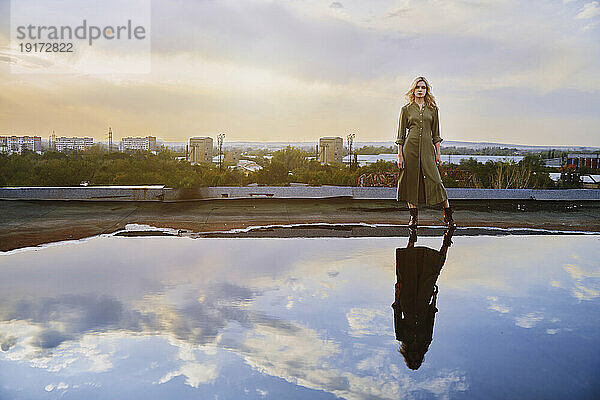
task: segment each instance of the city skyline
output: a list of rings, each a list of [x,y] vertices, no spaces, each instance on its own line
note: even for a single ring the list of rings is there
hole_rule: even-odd
[[[600,44],[600,4],[596,1],[535,1],[524,3],[511,0],[385,1],[244,1],[152,3],[152,66],[149,74],[89,74],[85,70],[62,74],[12,74],[9,66],[26,60],[39,69],[45,66],[35,54],[25,56],[10,48],[10,2],[0,0],[0,135],[36,135],[47,138],[54,129],[61,136],[90,136],[96,141],[106,141],[108,125],[113,127],[116,136],[155,136],[167,142],[184,142],[194,136],[212,136],[226,131],[227,141],[286,142],[316,141],[321,136],[342,136],[354,131],[359,141],[392,142],[396,133],[398,110],[404,102],[403,95],[416,75],[428,77],[440,107],[441,135],[445,141],[491,142],[529,145],[600,146]]]

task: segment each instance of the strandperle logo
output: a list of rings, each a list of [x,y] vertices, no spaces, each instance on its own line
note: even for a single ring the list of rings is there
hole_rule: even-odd
[[[10,10],[10,50],[14,55],[14,62],[10,63],[11,72],[17,74],[116,74],[146,74],[151,72],[151,45],[152,35],[151,12],[151,0],[12,0]]]
[[[128,20],[126,25],[122,25],[110,26],[111,25],[100,26],[88,24],[88,20],[84,19],[81,25],[74,27],[70,26],[36,25],[30,24],[26,26],[18,26],[16,29],[16,37],[18,40],[33,41],[42,41],[46,40],[55,41],[74,40],[72,39],[86,40],[90,46],[97,40],[142,40],[146,39],[146,27],[139,25],[134,25],[132,20]]]

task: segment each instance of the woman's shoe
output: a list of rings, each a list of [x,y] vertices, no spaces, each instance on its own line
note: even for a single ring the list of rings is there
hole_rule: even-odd
[[[408,228],[412,230],[416,230],[417,229],[418,221],[418,209],[416,208],[409,208],[410,214],[410,219],[408,224]]]
[[[444,207],[444,221],[449,229],[452,229],[456,228],[456,224],[454,222],[452,215],[453,214],[453,210],[449,207]]]

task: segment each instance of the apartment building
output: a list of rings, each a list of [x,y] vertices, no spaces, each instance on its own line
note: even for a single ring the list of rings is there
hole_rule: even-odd
[[[213,139],[210,137],[193,137],[189,139],[189,160],[192,164],[203,163],[211,163],[213,156],[212,157],[213,149]]]
[[[56,139],[53,145],[56,151],[62,152],[77,151],[83,151],[93,146],[94,144],[93,138],[85,137],[60,137]]]
[[[343,139],[340,137],[321,137],[319,141],[319,160],[321,164],[342,163],[343,157]]]
[[[122,151],[155,151],[157,148],[157,144],[156,137],[150,136],[145,137],[127,137],[122,139]]]
[[[41,151],[41,137],[37,136],[0,136],[0,152],[11,154],[14,153],[20,153],[24,150]]]

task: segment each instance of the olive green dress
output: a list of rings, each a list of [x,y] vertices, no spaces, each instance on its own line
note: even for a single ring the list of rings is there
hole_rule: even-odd
[[[436,307],[437,294],[436,283],[446,258],[447,247],[444,252],[425,247],[418,246],[411,248],[396,248],[396,276],[397,280],[395,297],[395,301],[392,305],[394,312],[394,320],[396,339],[405,342],[416,340],[428,346],[432,340],[435,315],[438,311]]]
[[[421,111],[418,104],[413,102],[402,107],[399,118],[398,135],[395,143],[401,146],[403,157],[405,162],[404,169],[400,171],[397,190],[397,200],[410,202],[415,205],[423,204],[432,205],[445,201],[448,197],[435,161],[435,143],[443,141],[440,135],[438,109],[425,105]]]

